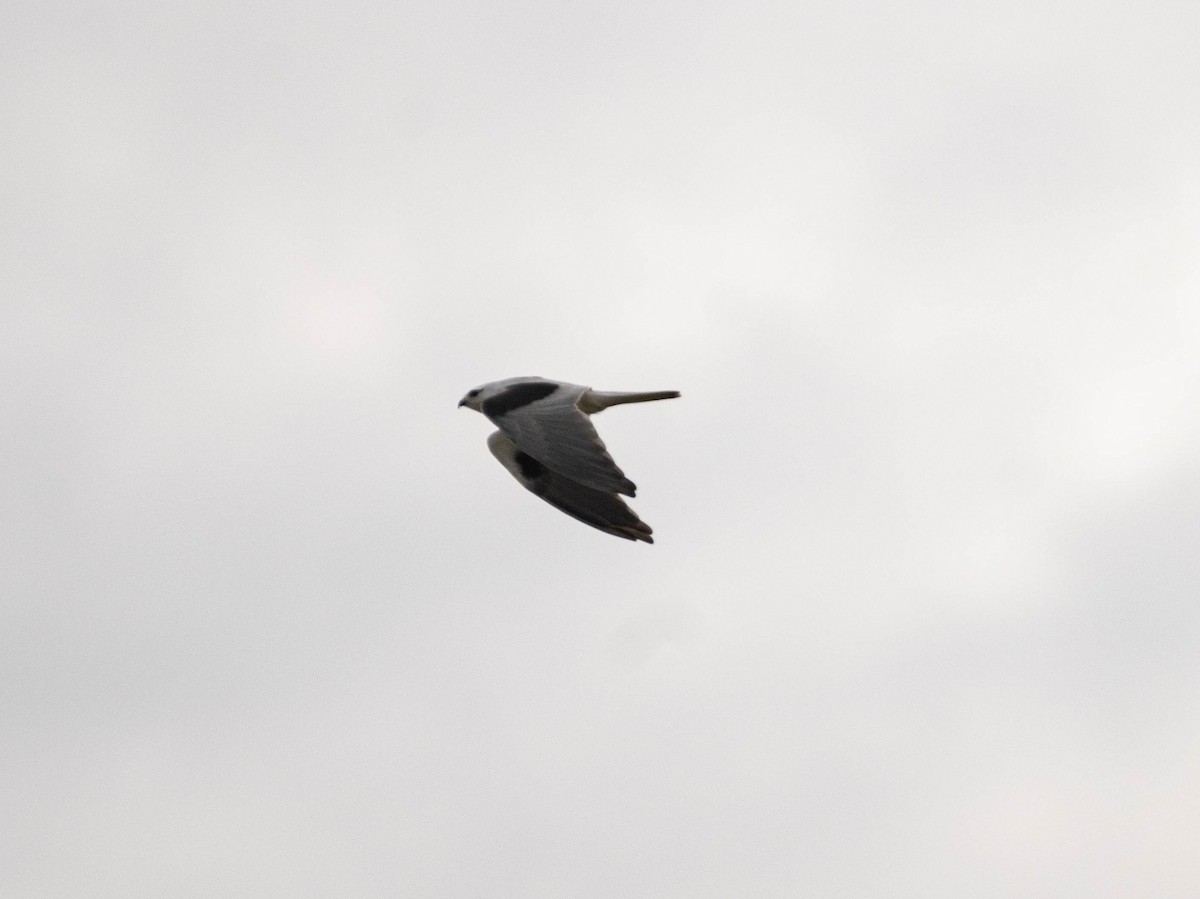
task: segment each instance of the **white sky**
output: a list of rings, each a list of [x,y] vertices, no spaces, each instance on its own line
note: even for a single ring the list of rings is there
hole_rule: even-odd
[[[831,3],[9,4],[0,33],[0,525],[0,738],[0,895],[16,897],[306,896],[521,897],[1195,897],[1200,889],[1200,101],[1200,6],[1189,2]],[[470,386],[525,373],[619,389],[681,389],[683,400],[609,411],[598,422],[659,542],[631,545],[576,523],[523,492],[486,452],[487,421],[454,405]]]

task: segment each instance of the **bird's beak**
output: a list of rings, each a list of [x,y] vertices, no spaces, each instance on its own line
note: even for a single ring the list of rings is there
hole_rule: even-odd
[[[458,407],[462,407],[466,405],[467,401],[465,398],[461,399],[457,405]]]

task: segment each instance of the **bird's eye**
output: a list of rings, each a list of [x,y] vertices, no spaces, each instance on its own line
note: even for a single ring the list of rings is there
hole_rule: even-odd
[[[480,393],[480,389],[473,389],[468,392],[468,397],[475,397]]]

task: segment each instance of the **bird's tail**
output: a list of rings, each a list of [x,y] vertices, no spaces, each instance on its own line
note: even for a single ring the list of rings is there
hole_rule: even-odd
[[[579,407],[589,414],[601,411],[611,406],[628,403],[646,402],[680,397],[680,393],[676,391],[628,392],[615,392],[588,390],[581,399]]]

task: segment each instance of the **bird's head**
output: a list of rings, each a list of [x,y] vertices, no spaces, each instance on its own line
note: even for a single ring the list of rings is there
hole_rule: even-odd
[[[494,385],[491,384],[469,390],[458,403],[459,407],[467,407],[476,411],[482,411],[482,405],[484,401],[496,392]]]
[[[458,403],[459,408],[464,406],[484,413],[484,405],[487,400],[505,393],[509,388],[531,382],[542,382],[550,384],[554,382],[547,382],[542,378],[531,376],[525,377],[514,377],[488,383],[469,391]]]

